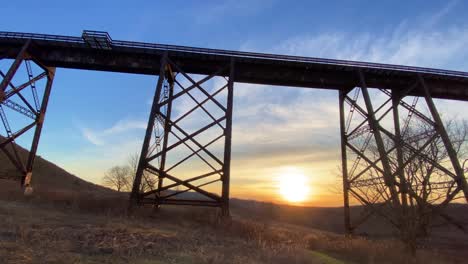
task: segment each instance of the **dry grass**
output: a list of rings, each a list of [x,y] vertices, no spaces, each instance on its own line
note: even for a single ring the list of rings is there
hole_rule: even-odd
[[[190,209],[162,210],[155,215],[149,215],[150,209],[136,211],[132,216],[128,216],[122,206],[123,199],[119,197],[98,199],[88,196],[72,195],[60,192],[43,192],[34,197],[16,200],[10,197],[9,201],[0,201],[0,217],[2,221],[0,228],[0,259],[7,263],[158,263],[153,261],[164,263],[305,263],[298,254],[298,246],[287,241],[283,242],[281,235],[270,231],[266,226],[248,221],[219,221],[216,210],[196,210]]]
[[[264,219],[234,216],[232,221],[221,221],[216,210],[184,207],[166,207],[153,214],[151,208],[141,208],[129,216],[126,211],[127,196],[123,195],[102,196],[91,193],[66,192],[54,190],[37,190],[34,196],[25,199],[19,192],[3,192],[0,202],[0,263],[246,263],[339,263],[341,262],[328,262],[310,253],[316,251],[344,261],[342,263],[458,263],[438,254],[420,250],[416,258],[411,258],[406,252],[403,246],[396,241],[387,240],[371,241],[361,238],[346,239],[339,235]]]
[[[452,263],[461,263],[460,260],[454,259],[440,253],[435,250],[419,250],[415,256],[412,256],[400,241],[388,239],[382,240],[370,240],[362,237],[350,238],[345,239],[341,237],[336,237],[332,235],[325,236],[312,234],[308,236],[308,249],[327,253],[333,256],[341,256],[342,259],[355,263],[414,263],[429,264]]]

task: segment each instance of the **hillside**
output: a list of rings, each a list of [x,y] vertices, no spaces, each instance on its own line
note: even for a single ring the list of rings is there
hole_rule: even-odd
[[[72,174],[52,163],[38,156],[37,155],[35,162],[33,172],[32,184],[35,190],[67,190],[81,192],[88,192],[111,193],[114,192],[109,189],[84,180]],[[0,182],[2,186],[8,185],[8,186],[12,185],[11,181],[5,181],[1,179],[15,179],[19,180],[20,175],[3,152],[0,152]],[[17,146],[19,153],[23,160],[27,160],[28,151],[21,147]],[[4,140],[4,137],[0,136],[0,141]]]

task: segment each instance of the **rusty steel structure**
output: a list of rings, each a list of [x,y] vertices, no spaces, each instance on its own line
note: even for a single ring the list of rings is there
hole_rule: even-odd
[[[130,199],[141,205],[147,203],[157,206],[164,204],[215,206],[221,207],[224,215],[229,215],[229,185],[232,124],[234,60],[220,66],[217,71],[196,81],[169,57],[168,52],[162,55],[160,63],[160,71],[143,145]],[[209,171],[183,180],[172,173],[177,167],[187,164],[192,157],[196,157],[209,167]],[[193,131],[188,131],[179,124],[191,116],[197,109],[201,109],[210,119],[209,123]],[[172,115],[172,111],[175,100],[185,96],[196,104],[177,118]],[[224,83],[211,94],[203,87],[205,83],[216,76],[226,76]],[[190,152],[168,167],[168,155],[172,154],[180,146],[185,146]],[[205,199],[174,199],[177,195],[191,191],[199,193]],[[208,148],[220,140],[224,138],[224,152],[221,157]],[[212,136],[204,145],[198,138],[214,127],[218,127],[216,136]],[[221,182],[221,195],[204,190],[203,187],[217,182]],[[216,117],[206,108],[207,102],[212,102],[216,108],[222,112],[221,116]],[[226,91],[226,104],[221,103],[216,96]],[[197,90],[207,97],[202,100],[198,100],[193,93]],[[148,183],[145,190],[143,181],[155,183],[153,187]],[[189,84],[184,86],[180,79],[186,78]],[[169,191],[183,185],[184,190]],[[176,139],[169,144],[169,137]],[[178,86],[179,91],[175,92]]]
[[[457,197],[464,197],[468,202],[468,189],[466,177],[454,146],[435,106],[431,92],[423,74],[415,73],[405,89],[396,90],[386,89],[374,89],[372,97],[367,85],[366,76],[363,71],[358,70],[359,86],[339,91],[340,122],[345,225],[346,232],[351,233],[375,213],[379,215],[401,230],[408,219],[405,219],[410,209],[417,205],[430,209],[430,213],[443,218],[448,222],[464,230],[463,225],[442,210]],[[352,222],[349,203],[350,196],[365,206],[366,210]],[[422,111],[420,97],[424,100],[429,116]],[[422,96],[408,96],[418,91]],[[399,115],[404,111],[404,117]]]
[[[5,137],[0,144],[0,149],[16,168],[21,175],[20,180],[22,185],[29,189],[31,181],[33,166],[39,141],[53,81],[55,73],[55,67],[46,66],[31,53],[34,49],[34,45],[31,40],[27,40],[17,53],[11,66],[6,73],[0,70],[0,74],[2,78],[0,85],[0,116],[5,132]],[[15,140],[19,137],[34,128],[34,132],[28,157],[24,157],[19,152]],[[26,124],[19,129],[13,131],[5,112],[5,108],[15,112],[28,120]],[[12,80],[17,72],[23,65],[26,70],[27,79],[18,85],[14,85]],[[46,79],[42,95],[42,100],[40,103],[40,87],[36,86],[42,79]],[[32,69],[33,62],[41,69],[41,73],[34,75]],[[29,89],[32,96],[28,97],[24,95]]]
[[[432,99],[448,99],[468,101],[468,73],[417,67],[339,60],[210,49],[114,40],[106,32],[84,31],[81,37],[8,32],[0,32],[0,60],[13,60],[10,67],[2,76],[0,87],[1,115],[7,138],[0,143],[0,147],[22,175],[22,185],[29,185],[35,156],[56,67],[153,75],[158,77],[149,118],[131,194],[131,204],[151,204],[157,206],[163,204],[213,206],[222,208],[223,215],[229,215],[229,194],[234,83],[245,83],[336,90],[339,96],[345,227],[348,234],[374,213],[383,213],[377,208],[387,204],[395,212],[404,212],[412,202],[425,203],[436,211],[461,195],[468,199],[467,181],[455,149]],[[410,163],[417,158],[431,165],[439,173],[430,188],[443,190],[447,195],[435,205],[419,197],[416,192],[421,184],[404,174]],[[15,140],[31,127],[36,127],[28,160],[25,166],[15,150]],[[8,118],[3,112],[4,106],[33,119],[33,123],[15,132],[9,128]],[[44,71],[36,76],[28,73],[28,79],[21,85],[11,82],[21,64],[29,65],[32,61]],[[25,89],[37,90],[36,83],[41,78],[47,79],[41,105],[36,94],[32,104],[20,93]],[[431,159],[425,149],[439,139],[447,153],[445,161]],[[351,199],[375,209],[356,217],[351,214]],[[406,133],[414,119],[430,128],[423,134]],[[194,158],[209,169],[202,173],[195,173]],[[183,101],[193,104],[181,113],[174,110]],[[429,115],[418,109],[418,98],[428,106]],[[187,125],[191,119],[199,126]],[[186,166],[185,172],[176,171],[182,166]],[[424,144],[414,145],[422,140],[426,140]],[[181,147],[186,150],[183,156],[180,151]],[[200,112],[204,117],[205,123],[200,119]],[[14,95],[19,102],[11,101]],[[447,220],[452,220],[440,211]]]

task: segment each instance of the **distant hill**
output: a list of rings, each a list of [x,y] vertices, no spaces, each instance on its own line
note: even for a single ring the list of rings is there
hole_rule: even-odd
[[[342,207],[309,207],[286,205],[275,204],[264,202],[231,198],[230,202],[232,211],[243,217],[252,217],[257,218],[261,221],[276,221],[299,225],[322,230],[338,233],[344,233],[344,213]],[[396,230],[385,219],[375,214],[356,229],[355,234],[361,234],[370,235],[374,237],[386,237],[394,235]],[[450,205],[445,209],[445,213],[464,225],[468,230],[468,205],[455,203]],[[447,224],[440,217],[434,220],[434,232],[439,234],[443,233],[448,236],[449,232],[456,236],[461,231],[452,226]],[[351,206],[351,216],[353,220],[357,220],[364,211],[364,206]]]

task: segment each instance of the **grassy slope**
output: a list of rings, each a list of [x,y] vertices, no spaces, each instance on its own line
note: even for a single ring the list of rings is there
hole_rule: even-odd
[[[114,192],[111,190],[103,187],[83,180],[76,176],[71,174],[58,166],[38,156],[35,161],[33,172],[32,184],[35,189],[48,190],[48,189],[57,190],[64,189],[64,190],[84,192],[98,192],[107,194]],[[16,169],[2,152],[0,152],[0,178],[15,178],[19,180],[20,176]],[[20,155],[26,164],[28,151],[21,147],[17,146]],[[3,141],[4,137],[0,136],[0,141]]]

